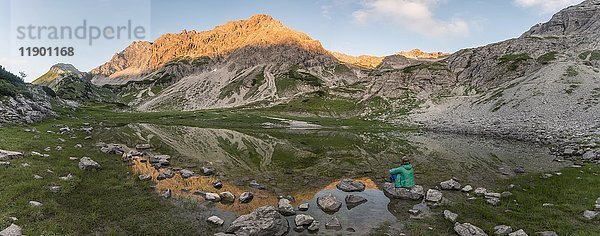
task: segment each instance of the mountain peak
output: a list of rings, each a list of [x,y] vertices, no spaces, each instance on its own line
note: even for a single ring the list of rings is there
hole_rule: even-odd
[[[280,45],[292,45],[305,50],[323,54],[327,53],[319,41],[313,39],[301,32],[296,31],[267,15],[259,14],[244,20],[230,21],[211,30],[201,32],[184,30],[183,32],[175,34],[170,33],[162,35],[152,43],[139,43],[139,47],[133,44],[114,56],[110,61],[95,69],[90,73],[110,77],[119,77],[123,75],[132,76],[142,74],[147,71],[156,69],[175,59],[188,57],[190,58],[227,56],[236,51],[248,47],[264,47]]]
[[[400,52],[396,54],[399,55],[409,58],[414,59],[435,59],[447,56],[449,55],[448,53],[438,52],[430,52],[432,53],[425,52],[419,49],[413,49],[413,50],[406,52]]]
[[[564,9],[555,14],[548,22],[538,24],[534,26],[528,31],[524,33],[521,37],[542,36],[558,36],[577,35],[597,37],[597,36],[600,31],[600,0],[587,0],[579,4]]]
[[[74,75],[80,78],[83,74],[83,72],[79,71],[76,67],[71,64],[62,63],[58,63],[50,67],[49,71],[32,82],[34,84],[47,85],[67,75]]]

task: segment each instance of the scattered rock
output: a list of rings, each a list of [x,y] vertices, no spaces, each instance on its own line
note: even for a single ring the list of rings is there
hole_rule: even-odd
[[[90,158],[88,157],[82,157],[78,165],[80,169],[85,170],[100,170],[102,169],[101,165],[96,162]]]
[[[443,213],[445,219],[451,221],[453,223],[455,223],[458,216],[459,215],[448,210],[444,210]]]
[[[434,189],[429,189],[427,192],[425,199],[427,201],[434,202],[438,202],[442,199],[443,195],[442,192],[439,191]]]
[[[461,190],[461,184],[455,180],[453,179],[449,179],[451,180],[445,181],[440,183],[440,186],[442,190]]]
[[[152,149],[152,145],[150,144],[137,144],[135,147],[136,149],[141,150]]]
[[[142,174],[138,176],[139,180],[144,181],[146,181],[152,179],[152,176],[149,174]]]
[[[328,212],[337,212],[340,208],[342,204],[342,203],[338,198],[331,194],[330,194],[317,198],[317,204],[323,211]]]
[[[340,181],[336,186],[339,190],[346,192],[361,192],[365,190],[365,184],[359,181],[355,181],[351,179],[344,179]]]
[[[549,173],[546,173],[542,175],[543,180],[544,179],[547,179],[553,176],[553,175]]]
[[[510,236],[528,236],[528,234],[526,234],[526,232],[522,229],[520,229],[516,231],[508,234]]]
[[[29,167],[32,166],[28,163],[22,163],[21,166],[24,167]]]
[[[0,161],[0,166],[6,166],[4,167],[9,166],[12,164],[10,162]]]
[[[493,228],[495,236],[496,235],[501,236],[505,236],[512,232],[512,228],[511,226],[503,225],[498,225]]]
[[[122,155],[124,152],[124,150],[122,146],[118,144],[99,144],[96,146],[101,146],[100,151],[107,154],[113,154]]]
[[[583,217],[588,220],[592,220],[597,217],[600,212],[593,211],[588,210],[584,211],[583,216]]]
[[[320,225],[319,221],[315,220],[312,222],[313,223],[309,225],[307,229],[309,230],[307,231],[315,232],[313,231],[318,231],[320,227]]]
[[[202,173],[205,177],[206,176],[214,175],[215,172],[213,167],[205,166],[201,168]]]
[[[221,201],[220,195],[215,193],[206,193],[204,197],[206,201],[217,202]]]
[[[490,197],[486,199],[486,202],[491,205],[496,206],[500,204],[500,199],[498,198]]]
[[[294,226],[294,231],[297,232],[303,232],[305,228],[302,226],[296,226],[295,228]]]
[[[21,236],[22,234],[22,228],[19,226],[15,224],[11,224],[11,225],[4,229],[5,230],[0,231],[0,236]]]
[[[598,156],[598,154],[596,152],[592,151],[587,151],[587,152],[583,154],[582,159],[585,160],[593,160],[597,158]]]
[[[179,171],[180,175],[185,179],[195,176],[195,173],[192,171],[185,169],[183,169]]]
[[[175,174],[173,171],[169,170],[166,170],[162,172],[157,176],[157,180],[162,180],[172,178],[176,175]]]
[[[43,206],[43,204],[39,202],[35,201],[29,201],[29,205],[32,207],[39,207]]]
[[[251,213],[246,215],[243,215],[234,220],[226,230],[227,233],[232,233],[238,235],[268,235],[279,236],[286,235],[290,229],[287,219],[282,215],[272,206],[265,206],[257,209]]]
[[[465,223],[461,224],[457,222],[458,223],[455,223],[454,229],[457,234],[461,236],[487,236],[487,234],[480,228],[469,223]]]
[[[468,185],[464,186],[461,190],[461,191],[466,192],[470,192],[474,189],[473,188],[471,185]]]
[[[172,192],[171,189],[168,189],[164,191],[161,193],[161,196],[164,198],[170,198],[172,196]]]
[[[222,203],[233,203],[235,200],[235,195],[233,193],[229,192],[223,192],[219,193],[219,194]]]
[[[511,192],[507,191],[501,193],[501,198],[507,198],[512,196],[513,194]]]
[[[241,194],[239,198],[241,204],[242,203],[247,203],[251,202],[254,197],[253,193],[249,192],[245,192]]]
[[[34,176],[33,174],[33,178],[39,180],[39,179],[43,179],[43,177],[39,175],[35,174]]]
[[[502,195],[499,193],[489,192],[487,192],[483,195],[487,198],[501,198]]]
[[[526,172],[524,167],[523,166],[519,166],[515,168],[514,171],[515,173],[520,174],[524,173]]]
[[[217,189],[221,189],[223,186],[223,185],[222,181],[219,180],[215,180],[212,184],[213,187]]]
[[[249,184],[250,187],[253,188],[263,190],[267,189],[266,188],[266,187],[260,184],[255,180],[252,180]]]
[[[23,158],[23,153],[19,152],[18,152],[3,150],[0,149],[0,159],[1,161],[5,161],[14,159]]]
[[[60,192],[61,188],[61,186],[50,186],[49,188],[51,192],[56,193]]]
[[[425,194],[424,195],[424,190],[422,186],[416,185],[412,188],[408,189],[409,188],[396,188],[394,184],[392,183],[386,183],[388,182],[384,183],[382,188],[384,193],[387,197],[397,199],[414,200],[418,200],[422,198]]]
[[[306,211],[308,210],[310,206],[309,203],[303,203],[299,205],[298,208],[299,211]]]
[[[334,216],[325,224],[326,229],[337,230],[341,230],[342,228],[342,226],[338,218]]]
[[[487,193],[487,189],[486,189],[482,187],[478,187],[480,188],[476,188],[474,192],[477,195],[482,196],[480,195],[485,195]]]
[[[351,194],[346,196],[345,201],[348,209],[351,209],[364,203],[367,202],[367,199],[363,197]]]
[[[224,220],[223,220],[217,216],[211,216],[206,220],[209,222],[216,225],[221,226],[224,224]]]
[[[312,216],[304,214],[300,214],[296,215],[294,220],[297,227],[298,226],[307,226],[313,223],[314,219]]]
[[[278,203],[278,210],[282,215],[287,216],[295,215],[296,214],[294,210],[294,208],[289,200],[285,198],[281,198]]]

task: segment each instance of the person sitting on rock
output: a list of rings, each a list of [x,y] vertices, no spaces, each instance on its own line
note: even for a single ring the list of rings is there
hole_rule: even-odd
[[[407,157],[403,157],[402,160],[402,164],[400,167],[392,169],[389,170],[391,183],[395,183],[395,188],[411,188],[415,186],[414,171],[413,167],[410,163],[410,161]]]

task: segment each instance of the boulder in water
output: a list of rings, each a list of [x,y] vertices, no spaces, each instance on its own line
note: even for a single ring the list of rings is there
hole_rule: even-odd
[[[317,204],[323,211],[328,212],[337,212],[340,208],[342,204],[342,203],[338,198],[331,194],[327,194],[327,195],[320,197],[317,198]]]
[[[246,215],[243,215],[234,220],[226,230],[227,233],[231,233],[237,235],[268,235],[279,236],[286,235],[290,229],[287,219],[277,211],[275,207],[271,206],[265,206],[257,209],[251,213]]]
[[[361,192],[365,190],[365,184],[359,181],[355,181],[351,179],[344,179],[340,181],[336,186],[339,190],[346,192]]]

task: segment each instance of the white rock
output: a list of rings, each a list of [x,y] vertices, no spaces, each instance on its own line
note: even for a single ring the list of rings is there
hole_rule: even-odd
[[[477,195],[485,195],[486,192],[487,194],[487,189],[480,187],[478,188],[476,188],[474,192]]]
[[[1,231],[0,232],[0,236],[21,236],[22,234],[22,228],[19,226],[15,224],[11,224],[10,226]]]
[[[467,185],[465,186],[460,190],[464,192],[469,192],[473,190],[473,187],[471,185]]]
[[[314,219],[312,216],[304,214],[298,214],[300,215],[296,215],[295,220],[294,219],[296,226],[301,226],[310,225],[313,223]]]
[[[215,202],[219,202],[221,200],[221,196],[220,198],[219,194],[213,193],[206,193],[205,198],[204,196],[205,200]]]
[[[508,235],[510,236],[528,236],[528,235],[523,229],[519,229],[518,231],[513,232]]]
[[[593,211],[588,210],[584,211],[583,216],[585,219],[592,220],[597,217],[600,212]]]
[[[438,202],[442,199],[443,195],[442,192],[439,191],[434,189],[429,189],[426,194],[426,196],[425,200],[433,202]]]
[[[29,201],[29,205],[32,207],[41,207],[43,204],[39,202],[35,201]]]
[[[498,225],[493,228],[495,236],[496,235],[501,236],[505,236],[512,232],[512,228],[510,226],[504,225]]]
[[[452,223],[456,222],[456,220],[458,216],[459,215],[448,210],[444,210],[443,213],[445,219],[451,221]]]
[[[220,226],[224,224],[224,220],[223,220],[217,216],[212,216],[208,218],[207,221],[213,224]]]

